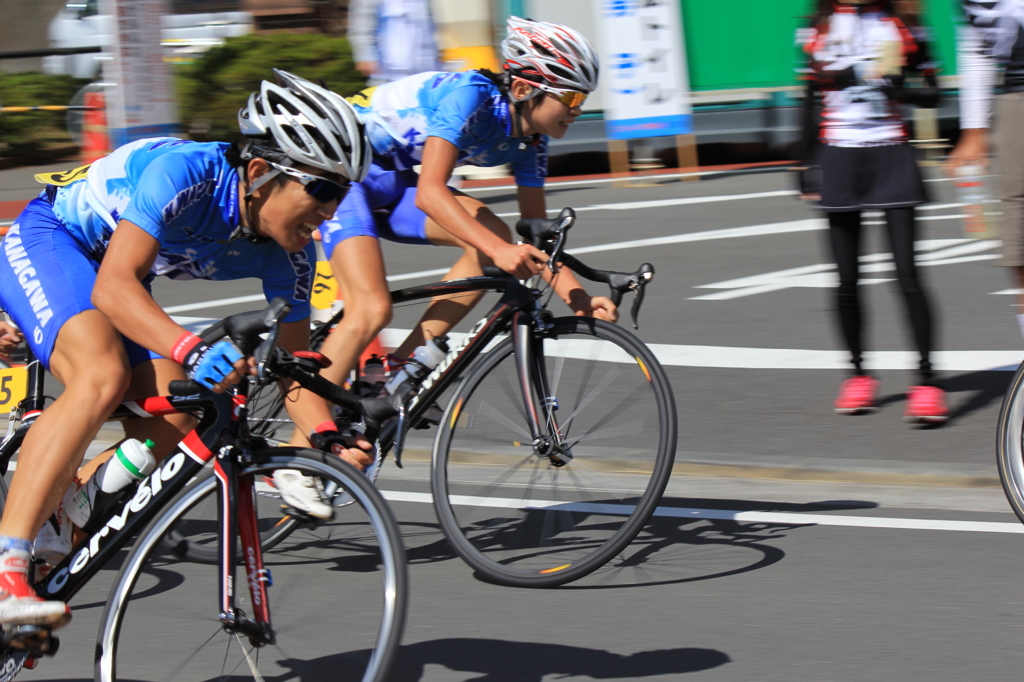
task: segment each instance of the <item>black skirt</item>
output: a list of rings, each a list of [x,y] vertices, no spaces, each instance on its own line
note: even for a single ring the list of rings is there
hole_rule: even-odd
[[[928,202],[925,189],[912,146],[904,142],[890,145],[863,147],[842,147],[822,145],[819,158],[822,173],[821,182],[821,209],[827,212],[838,212],[868,209],[880,210],[917,206]]]

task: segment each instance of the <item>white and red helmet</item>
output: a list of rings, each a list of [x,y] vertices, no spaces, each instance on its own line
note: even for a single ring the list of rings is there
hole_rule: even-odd
[[[588,93],[597,89],[599,66],[597,55],[591,43],[580,33],[566,26],[545,22],[533,21],[513,16],[507,20],[508,35],[501,43],[502,55],[505,61],[504,69],[529,80],[535,80],[556,89],[569,89]]]

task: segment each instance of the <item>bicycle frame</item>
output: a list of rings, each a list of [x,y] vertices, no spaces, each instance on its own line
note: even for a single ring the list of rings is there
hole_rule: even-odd
[[[404,424],[416,424],[426,411],[497,336],[511,329],[519,379],[534,446],[547,445],[545,433],[558,435],[559,429],[554,413],[558,402],[550,396],[544,367],[543,340],[531,332],[533,328],[544,329],[548,324],[545,317],[549,314],[540,303],[540,292],[509,277],[494,277],[484,276],[423,285],[391,292],[393,303],[403,303],[446,295],[483,291],[496,291],[504,294],[490,311],[474,325],[460,345],[451,350],[432,372],[423,379],[418,388],[405,402]],[[400,431],[394,435],[396,465],[401,467],[401,444],[404,437],[404,427],[397,427]],[[452,414],[452,421],[458,417],[458,405]],[[537,405],[544,406],[544,415],[538,412]],[[340,313],[329,325],[340,319]]]
[[[110,417],[109,421],[161,416],[201,410],[202,416],[195,429],[189,433],[149,476],[139,482],[133,495],[118,503],[118,508],[99,529],[76,544],[69,555],[33,586],[39,597],[67,602],[119,551],[135,536],[212,460],[218,485],[218,531],[221,554],[219,562],[219,618],[223,624],[249,637],[253,643],[274,643],[266,587],[268,575],[264,567],[255,510],[255,483],[252,476],[239,477],[240,461],[246,454],[237,444],[246,423],[246,398],[244,384],[239,395],[207,393],[181,397],[169,396],[123,402]],[[28,395],[19,407],[23,423],[0,444],[0,470],[5,474],[10,461],[43,407],[42,387],[44,372],[39,361],[29,357]],[[235,608],[233,591],[236,549],[241,540],[250,593],[255,612],[251,621]]]

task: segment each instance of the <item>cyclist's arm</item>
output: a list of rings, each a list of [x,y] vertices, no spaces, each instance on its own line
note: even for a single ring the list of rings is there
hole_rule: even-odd
[[[546,267],[542,272],[544,279],[551,283],[559,297],[577,314],[592,314],[611,321],[616,321],[618,317],[613,303],[606,297],[591,297],[586,291],[572,271],[564,267],[554,277]],[[546,218],[546,201],[543,187],[518,186],[517,194],[521,217],[525,219],[538,218]]]
[[[305,435],[312,431],[319,425],[332,420],[329,406],[325,400],[306,390],[292,390],[297,386],[293,380],[282,380],[282,387],[288,397],[285,403],[289,413],[296,426],[297,432]],[[284,322],[279,325],[279,346],[290,352],[309,350],[310,326],[309,317],[295,322]]]
[[[524,278],[539,271],[539,263],[547,262],[547,255],[530,245],[517,246],[508,243],[474,219],[459,203],[447,185],[458,158],[458,147],[442,138],[431,136],[426,140],[422,160],[422,168],[417,188],[416,205],[445,230],[475,248],[493,261],[497,267]]]
[[[187,330],[177,324],[162,310],[141,282],[147,277],[159,251],[160,245],[157,239],[132,222],[121,220],[110,241],[99,270],[92,294],[92,302],[111,322],[118,331],[142,346],[170,358],[175,344]],[[224,387],[235,383],[241,378],[240,371],[246,371],[246,360],[235,362],[236,371],[227,376],[220,386]]]

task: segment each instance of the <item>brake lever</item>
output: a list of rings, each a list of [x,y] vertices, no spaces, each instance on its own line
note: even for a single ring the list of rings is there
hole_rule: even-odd
[[[646,285],[652,280],[655,273],[653,265],[649,263],[644,263],[640,267],[630,278],[630,290],[634,291],[636,294],[631,311],[631,315],[634,329],[639,329],[638,324],[638,315],[644,299]]]

